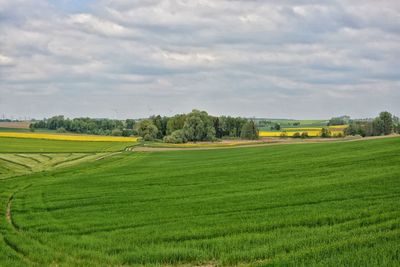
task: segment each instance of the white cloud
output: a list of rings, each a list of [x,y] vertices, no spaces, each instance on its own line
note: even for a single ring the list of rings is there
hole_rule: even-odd
[[[400,113],[400,108],[396,103],[400,101],[399,68],[400,46],[400,3],[394,0],[372,1],[345,1],[289,0],[279,1],[179,0],[175,1],[161,0],[100,0],[84,10],[73,13],[57,7],[57,2],[25,0],[11,1],[0,1],[0,92],[3,96],[7,89],[7,98],[3,98],[0,112],[6,113],[10,110],[21,115],[25,112],[49,116],[51,112],[79,115],[114,116],[114,107],[121,110],[121,116],[144,116],[156,113],[183,112],[195,107],[207,109],[215,113],[230,113],[237,115],[280,117],[324,117],[345,112],[355,116],[372,116],[371,112],[387,109]],[[36,109],[18,110],[12,109],[21,93],[25,93],[27,101],[34,101]],[[66,103],[50,110],[43,101],[57,102],[61,97]],[[80,104],[83,98],[92,99],[85,104]],[[325,109],[323,105],[339,109]],[[354,100],[364,105],[353,105]]]
[[[4,55],[0,54],[0,66],[12,65],[14,62],[15,61],[11,58]]]
[[[68,20],[69,23],[85,28],[86,30],[110,36],[117,36],[127,34],[128,30],[122,26],[116,23],[111,22],[103,19],[100,19],[90,14],[76,14],[70,16]]]

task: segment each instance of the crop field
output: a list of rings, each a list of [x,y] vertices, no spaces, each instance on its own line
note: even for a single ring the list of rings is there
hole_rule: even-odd
[[[283,135],[287,136],[288,137],[293,137],[296,133],[303,134],[301,133],[306,133],[311,137],[317,137],[321,135],[322,127],[287,127],[289,128],[284,128],[280,131],[268,131],[260,130],[259,132],[259,136],[262,137],[279,137]],[[331,133],[332,137],[339,136],[343,136],[344,134],[344,130],[348,127],[345,125],[339,125],[337,126],[331,126],[327,127]]]
[[[133,137],[123,137],[109,136],[89,135],[67,134],[42,133],[36,133],[14,132],[0,132],[0,137],[20,138],[35,139],[53,140],[72,141],[82,141],[105,142],[137,142],[139,138]]]
[[[273,124],[277,123],[281,125],[283,127],[290,127],[294,128],[299,127],[323,127],[327,126],[328,120],[302,120],[284,119],[256,119],[256,121],[263,120],[265,120],[270,122]],[[295,123],[299,123],[299,125],[295,126],[292,124],[297,124]]]
[[[42,153],[50,153],[83,152],[106,152],[119,151],[125,149],[126,147],[133,146],[137,144],[136,142],[106,142],[78,141],[45,140],[39,139],[13,138],[0,137],[0,153],[33,153],[37,152]]]
[[[14,129],[24,129],[29,130],[29,127],[31,123],[30,121],[21,121],[19,122],[0,122],[0,128],[3,129],[9,128]]]
[[[18,162],[35,170],[48,170],[17,177],[0,180],[0,266],[7,266],[256,266],[400,266],[400,137],[354,142],[337,142],[318,144],[285,145],[227,149],[140,153],[136,152],[110,153],[95,160],[85,160],[61,167],[54,166],[56,161],[67,163],[89,153],[34,154],[16,151],[7,160]],[[7,172],[23,167],[9,164]],[[52,159],[45,159],[46,156],[60,157]]]

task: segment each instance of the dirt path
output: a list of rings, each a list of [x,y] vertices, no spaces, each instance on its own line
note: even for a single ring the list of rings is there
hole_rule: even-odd
[[[323,143],[346,142],[351,142],[369,140],[387,138],[392,138],[399,137],[400,135],[391,135],[387,136],[361,137],[334,138],[328,138],[330,139],[322,138],[304,139],[300,140],[296,139],[289,139],[267,138],[257,142],[253,141],[243,142],[244,141],[237,142],[238,144],[232,144],[228,142],[224,141],[220,143],[201,143],[205,147],[200,146],[196,147],[152,147],[138,146],[131,149],[128,151],[141,152],[151,152],[174,151],[181,151],[202,150],[225,149],[243,148],[254,147],[268,146],[279,145],[302,144]],[[224,147],[224,143],[226,144]]]

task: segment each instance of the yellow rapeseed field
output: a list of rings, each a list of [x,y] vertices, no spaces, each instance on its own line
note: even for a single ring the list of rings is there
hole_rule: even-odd
[[[38,133],[32,133],[12,132],[0,132],[0,137],[24,138],[39,139],[53,140],[76,141],[93,141],[102,142],[100,141],[107,142],[137,142],[139,138],[135,137],[124,137],[106,136],[84,135],[76,135],[60,134]]]
[[[297,133],[302,134],[303,132],[307,132],[308,136],[313,137],[317,137],[321,135],[321,133],[322,127],[308,127],[306,128],[285,128],[284,127],[282,131],[260,131],[259,134],[260,137],[280,137],[284,135],[288,137],[292,137]],[[328,127],[333,137],[337,136],[344,135],[344,131],[347,127],[347,125],[339,125],[337,126],[330,126]]]

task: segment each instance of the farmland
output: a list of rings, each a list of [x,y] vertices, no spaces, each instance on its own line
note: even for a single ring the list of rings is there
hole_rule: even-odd
[[[126,147],[136,145],[136,142],[113,142],[109,141],[99,142],[87,141],[47,140],[37,139],[15,138],[10,138],[0,137],[0,153],[36,153],[34,152],[43,153],[55,153],[78,152],[109,152],[122,150]]]
[[[272,131],[260,130],[259,133],[260,137],[279,137],[284,136],[291,137],[295,136],[296,133],[300,134],[305,133],[310,137],[317,137],[321,135],[321,132],[324,127],[289,127],[285,128],[281,129],[283,130],[276,131]],[[341,125],[337,126],[332,126],[326,127],[329,131],[333,137],[340,136],[344,136],[344,131],[347,127],[347,125]]]
[[[34,133],[12,132],[0,132],[0,138],[3,137],[19,138],[36,139],[52,140],[75,141],[84,141],[107,142],[135,142],[139,139],[135,137],[127,137],[105,136],[86,135],[70,134],[63,134],[41,133]]]
[[[140,153],[136,152],[108,153],[103,151],[123,150],[124,143],[117,142],[119,147],[106,147],[107,142],[82,142],[74,147],[70,141],[58,141],[23,139],[10,139],[6,146],[0,139],[0,150],[8,152],[10,161],[17,161],[35,170],[47,170],[0,181],[0,211],[2,215],[0,222],[0,262],[2,266],[93,266],[150,265],[265,266],[281,265],[328,266],[398,266],[400,262],[400,209],[398,204],[400,200],[400,137],[352,142],[266,146],[247,148]],[[74,150],[91,145],[83,154],[94,156],[98,153],[106,153],[98,160],[91,158],[73,161],[80,156]],[[59,167],[53,162],[40,156],[56,150],[57,146],[68,152],[52,153],[53,160],[72,164]],[[22,167],[8,165],[8,172]],[[36,151],[41,147],[48,152]],[[52,142],[63,142],[58,145]]]

